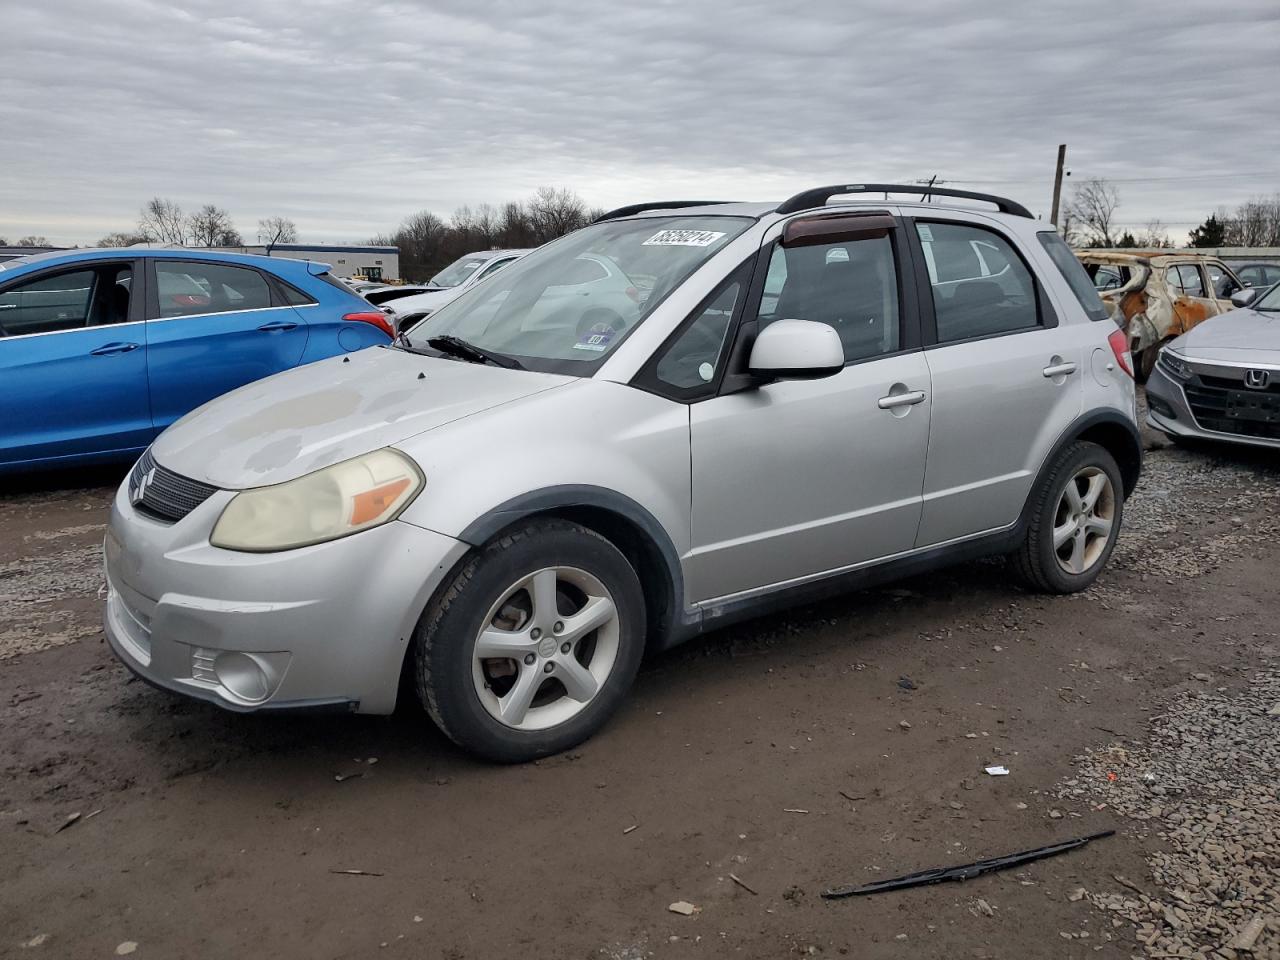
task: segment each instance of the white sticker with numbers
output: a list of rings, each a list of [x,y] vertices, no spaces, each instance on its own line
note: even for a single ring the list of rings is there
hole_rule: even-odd
[[[691,230],[670,229],[657,232],[641,245],[706,247],[711,245],[726,235],[722,232]]]

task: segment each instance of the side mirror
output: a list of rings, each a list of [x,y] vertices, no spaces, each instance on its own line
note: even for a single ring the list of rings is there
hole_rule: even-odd
[[[766,379],[816,379],[831,376],[842,371],[844,364],[844,349],[838,333],[828,324],[796,319],[783,319],[770,324],[758,336],[753,344],[748,364],[751,374]]]
[[[1230,300],[1234,307],[1241,308],[1248,307],[1257,297],[1259,292],[1256,288],[1245,288],[1231,295]]]

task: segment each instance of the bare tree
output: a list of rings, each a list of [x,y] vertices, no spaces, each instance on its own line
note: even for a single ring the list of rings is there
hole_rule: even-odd
[[[18,239],[16,246],[29,247],[41,247],[50,246],[49,240],[42,235],[28,235]]]
[[[212,204],[206,204],[186,218],[187,231],[195,246],[211,247],[240,246],[243,240],[232,222],[229,212]]]
[[[155,196],[144,205],[140,213],[137,229],[138,233],[150,241],[180,246],[184,245],[186,238],[186,221],[181,207],[173,201]]]
[[[147,242],[146,237],[134,231],[121,231],[108,234],[98,240],[96,246],[101,248],[106,247],[125,247]]]
[[[544,243],[588,224],[586,205],[576,193],[564,188],[554,188],[545,186],[538,188],[529,206],[529,216],[537,244]]]
[[[296,225],[291,219],[281,216],[271,216],[258,220],[258,241],[266,245],[268,253],[276,244],[285,243],[297,243],[298,235]]]
[[[1121,205],[1118,191],[1114,185],[1105,180],[1094,178],[1075,185],[1072,198],[1067,207],[1067,213],[1091,233],[1090,244],[1094,246],[1114,247],[1115,239],[1113,233],[1115,211]]]
[[[1136,236],[1135,241],[1137,247],[1145,249],[1165,249],[1172,248],[1174,244],[1162,222],[1158,219],[1153,219],[1147,223],[1144,229]]]

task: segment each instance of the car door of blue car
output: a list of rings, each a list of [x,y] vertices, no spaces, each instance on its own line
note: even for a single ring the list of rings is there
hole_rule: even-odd
[[[148,364],[152,418],[157,432],[201,404],[242,385],[296,366],[303,356],[308,336],[306,321],[285,301],[274,280],[254,267],[210,260],[155,258],[150,260],[147,332]]]
[[[148,399],[143,300],[135,260],[125,259],[56,266],[0,284],[0,469],[54,466],[114,457],[142,449],[150,441],[152,429]]]

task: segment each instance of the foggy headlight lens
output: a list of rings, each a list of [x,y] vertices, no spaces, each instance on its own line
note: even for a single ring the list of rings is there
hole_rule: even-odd
[[[1167,348],[1163,348],[1158,357],[1159,363],[1169,375],[1178,380],[1187,380],[1192,376],[1193,372],[1191,367]]]
[[[408,457],[390,449],[382,449],[332,466],[288,482],[240,492],[226,505],[209,539],[214,546],[241,551],[266,552],[290,549],[339,538],[393,520],[424,486],[422,474]]]

